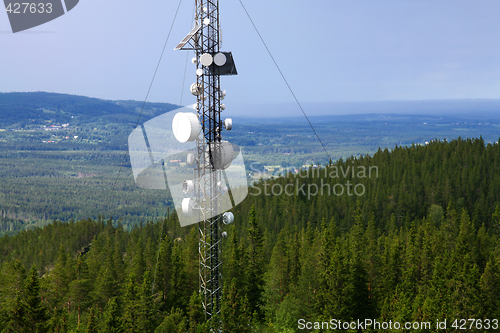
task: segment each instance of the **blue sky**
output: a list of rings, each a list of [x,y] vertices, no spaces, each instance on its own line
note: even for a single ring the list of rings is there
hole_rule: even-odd
[[[287,0],[244,0],[245,5],[298,98],[304,105],[314,108],[313,103],[355,102],[401,100],[500,98],[500,2],[495,0],[388,1],[382,0],[313,0],[309,1]],[[144,99],[179,1],[165,0],[121,1],[115,0],[81,0],[74,9],[58,19],[24,32],[12,34],[6,13],[0,13],[0,91],[44,91],[82,95],[107,99]],[[220,0],[221,23],[223,30],[223,50],[232,51],[240,75],[223,78],[222,86],[228,93],[225,103],[229,114],[247,114],[256,110],[269,110],[294,101],[243,10],[238,0]],[[149,99],[154,102],[180,103],[183,90],[182,105],[195,102],[188,89],[195,78],[194,66],[188,61],[184,86],[183,81],[187,52],[172,50],[191,28],[194,0],[183,0]],[[301,116],[300,109],[290,107],[290,115]],[[306,110],[313,115],[317,110]]]

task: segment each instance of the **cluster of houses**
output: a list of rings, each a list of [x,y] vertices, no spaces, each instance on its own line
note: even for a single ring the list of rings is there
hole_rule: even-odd
[[[47,131],[54,131],[62,129],[66,129],[69,125],[70,124],[65,124],[61,125],[50,125],[44,126],[44,130]]]

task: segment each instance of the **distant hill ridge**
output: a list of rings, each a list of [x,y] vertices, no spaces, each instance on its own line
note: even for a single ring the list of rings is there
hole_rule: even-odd
[[[134,101],[115,101],[74,95],[44,92],[11,92],[9,93],[0,93],[0,108],[1,122],[5,124],[18,122],[28,119],[36,119],[41,117],[44,109],[48,111],[56,111],[50,116],[55,118],[59,121],[68,121],[73,118],[83,116],[93,118],[112,115],[138,116],[144,102]],[[177,105],[165,103],[146,103],[143,113],[145,119],[150,118],[177,108]]]

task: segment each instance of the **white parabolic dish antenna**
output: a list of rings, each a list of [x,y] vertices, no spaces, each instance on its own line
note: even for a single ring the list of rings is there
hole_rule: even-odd
[[[217,53],[214,57],[213,62],[218,66],[223,66],[226,62],[226,56],[222,53]]]
[[[228,168],[231,164],[234,158],[234,152],[233,147],[228,141],[222,140],[220,143],[220,155],[216,157],[213,163],[214,168],[218,170],[224,170]],[[213,142],[210,145],[212,150],[215,150],[217,144]],[[206,158],[209,159],[209,152],[208,154],[209,148],[207,144],[206,153]]]
[[[172,121],[172,130],[175,137],[178,141],[182,143],[194,141],[198,137],[200,129],[200,125],[199,121],[197,117],[194,113],[186,112],[178,112],[174,117]]]
[[[208,53],[204,53],[200,58],[200,61],[203,66],[209,66],[213,63],[213,59],[212,55]]]

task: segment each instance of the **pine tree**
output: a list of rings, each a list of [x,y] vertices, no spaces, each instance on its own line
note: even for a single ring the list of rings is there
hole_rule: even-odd
[[[320,287],[318,291],[318,302],[317,306],[319,314],[326,318],[330,318],[331,313],[335,313],[336,317],[339,319],[347,320],[351,319],[350,304],[347,303],[350,301],[348,285],[350,276],[349,275],[349,264],[344,252],[339,243],[337,243],[331,253],[330,260],[330,265],[326,269],[326,271],[321,272],[320,283]]]
[[[196,291],[194,291],[190,299],[189,305],[188,322],[188,333],[196,333],[200,330],[198,329],[205,321],[205,315],[203,311],[203,307],[202,307],[200,294]]]
[[[300,259],[300,266],[301,264],[300,274],[298,279],[297,286],[292,294],[300,304],[299,318],[309,318],[318,317],[316,310],[319,294],[320,262],[318,254],[320,250],[320,242],[314,240],[319,239],[319,230],[315,230],[316,237],[314,237],[312,231],[308,230],[307,232],[301,232],[302,237],[298,237],[303,239],[301,248]]]
[[[144,259],[144,253],[142,244],[142,240],[140,237],[135,244],[134,251],[134,255],[132,259],[131,268],[130,266],[131,271],[135,276],[137,280],[136,282],[138,283],[142,283],[143,275],[143,274],[146,270],[146,263]]]
[[[250,332],[250,324],[251,318],[246,297],[242,296],[236,287],[237,283],[236,279],[233,278],[230,285],[223,291],[222,305],[221,309],[223,330],[225,332],[242,332],[240,333]]]
[[[186,239],[184,247],[183,256],[183,260],[185,263],[185,283],[186,289],[192,290],[198,288],[199,278],[199,243],[198,228],[192,227],[189,232],[185,239]],[[188,300],[190,292],[186,292],[186,300]]]
[[[499,250],[493,252],[487,263],[483,274],[480,279],[481,297],[482,310],[481,312],[485,318],[500,318],[500,300],[498,296],[500,293],[500,286],[499,282],[500,278],[500,267],[497,254]]]
[[[8,319],[5,327],[2,332],[9,333],[26,333],[30,332],[26,329],[27,323],[25,304],[23,304],[21,293],[19,292],[15,299],[15,302],[12,308],[8,313]]]
[[[95,315],[94,308],[95,307],[91,307],[89,315],[89,319],[87,325],[87,333],[98,333],[98,328],[97,319]]]
[[[137,307],[138,313],[137,312],[136,332],[154,332],[156,325],[156,318],[157,314],[156,309],[156,304],[154,304],[153,299],[151,295],[151,281],[149,277],[149,271],[144,272],[144,280],[142,285],[139,291],[139,295],[137,303]]]
[[[82,310],[86,310],[91,302],[91,295],[90,297],[91,286],[90,282],[88,278],[88,268],[84,260],[80,257],[79,257],[76,264],[76,279],[71,282],[69,286],[71,300],[76,308],[78,313],[78,326],[80,323],[80,318]]]
[[[337,230],[336,225],[333,220],[328,227],[324,220],[323,222],[320,243],[320,249],[317,255],[319,260],[319,271],[316,310],[318,314],[328,317],[330,313],[335,313],[338,318],[348,318],[346,287],[348,276],[348,272],[345,255],[343,254],[339,240],[337,236]]]
[[[40,295],[40,284],[37,271],[35,266],[32,266],[31,270],[28,276],[25,289],[26,296],[25,301],[25,308],[26,328],[28,332],[40,333],[48,331],[48,327],[47,322],[49,318],[46,308],[42,305],[42,301]]]
[[[103,313],[102,318],[101,326],[99,332],[106,333],[119,333],[123,332],[121,325],[119,313],[119,309],[118,305],[116,301],[116,297],[111,297],[107,303]]]
[[[5,312],[5,316],[0,321],[7,322],[13,318],[18,318],[13,321],[18,321],[22,319],[24,315],[24,309],[21,302],[24,295],[24,290],[26,277],[26,271],[19,259],[3,264],[0,274],[0,311]]]
[[[172,308],[170,312],[164,319],[162,323],[156,328],[155,333],[186,333],[186,326],[183,314],[181,310]]]
[[[300,259],[301,244],[297,233],[295,233],[288,242],[290,243],[287,248],[287,255],[289,274],[289,278],[291,286],[294,287],[297,285],[298,281],[301,271]]]
[[[492,220],[491,224],[492,228],[494,234],[497,239],[500,238],[500,206],[496,204],[494,212],[492,214]]]
[[[245,269],[246,265],[244,260],[245,258],[244,249],[241,245],[234,226],[232,226],[229,232],[230,235],[228,243],[228,249],[223,252],[224,258],[224,263],[223,267],[224,271],[224,280],[230,281],[235,277],[239,284],[238,289],[243,289],[245,285],[244,278]]]
[[[369,292],[366,272],[359,257],[352,258],[349,264],[349,274],[346,289],[347,293],[348,293],[346,301],[348,308],[348,318],[358,319],[371,318],[373,317],[373,312],[372,303]]]
[[[54,268],[49,275],[51,284],[50,288],[53,292],[47,294],[47,298],[51,308],[56,307],[62,307],[69,308],[69,290],[68,288],[71,281],[70,274],[70,259],[67,254],[65,250],[61,243],[59,248],[58,255]]]
[[[162,241],[158,260],[158,267],[156,277],[154,280],[153,290],[154,294],[160,293],[162,299],[161,310],[163,311],[170,310],[171,304],[169,304],[171,290],[170,287],[171,278],[172,258],[172,243],[169,236],[165,235]]]
[[[124,307],[123,311],[122,320],[122,325],[125,332],[135,332],[138,330],[136,328],[138,312],[139,311],[138,307],[137,296],[138,289],[135,276],[133,273],[131,273],[125,286],[125,290],[123,300]]]
[[[248,291],[247,296],[251,313],[256,313],[259,319],[263,319],[262,302],[261,296],[263,291],[264,280],[263,276],[264,272],[264,257],[263,259],[264,252],[263,241],[264,243],[263,235],[256,216],[255,206],[252,206],[249,216],[249,223],[248,236],[249,240],[247,278]]]
[[[286,243],[284,239],[284,231],[282,230],[278,236],[278,240],[273,249],[270,262],[269,269],[265,274],[265,281],[264,290],[262,296],[264,300],[266,315],[269,319],[274,318],[277,309],[289,291],[291,280],[290,282],[289,261],[287,255],[288,252]]]
[[[94,302],[96,302],[101,309],[104,308],[111,298],[116,297],[116,282],[113,278],[111,273],[108,267],[102,266],[100,272],[100,273],[95,282],[95,288],[93,292],[93,296]]]
[[[55,310],[52,314],[52,316],[49,321],[49,325],[51,329],[52,332],[67,332],[68,330],[68,313],[66,309],[55,309]]]
[[[472,318],[476,316],[480,307],[478,297],[479,278],[480,278],[477,266],[472,257],[476,239],[474,228],[466,211],[463,209],[460,220],[460,229],[458,237],[456,241],[456,247],[452,254],[452,267],[453,275],[449,283],[451,287],[450,294],[451,298],[450,308],[453,309],[452,315],[456,318]]]
[[[170,293],[167,303],[172,308],[186,309],[188,302],[186,292],[184,262],[182,256],[182,250],[178,242],[174,242],[173,251],[172,249],[171,270]]]
[[[300,314],[300,309],[301,307],[299,301],[292,295],[290,294],[285,297],[284,301],[280,305],[277,311],[274,327],[275,331],[280,332],[289,333],[296,332],[297,324],[297,318],[303,318]]]
[[[123,260],[123,255],[120,249],[120,245],[118,241],[118,236],[119,230],[118,230],[114,233],[116,234],[115,238],[117,238],[117,239],[114,244],[114,249],[112,258],[114,267],[113,268],[117,275],[117,282],[122,284],[125,278],[125,264]]]

